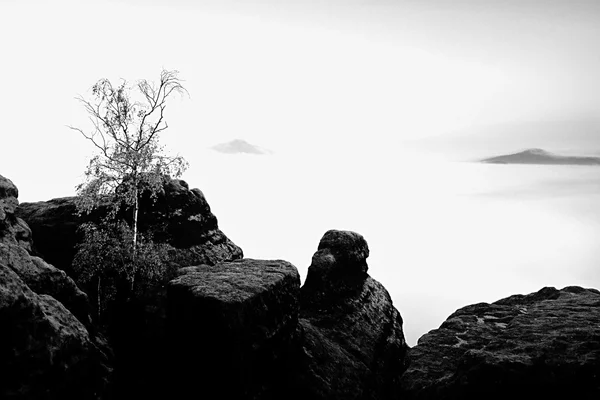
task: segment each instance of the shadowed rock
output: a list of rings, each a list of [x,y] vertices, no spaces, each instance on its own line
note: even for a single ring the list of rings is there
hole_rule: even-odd
[[[16,187],[7,179],[0,175],[0,377],[0,399],[62,399],[66,398],[95,399],[103,398],[108,395],[112,370],[111,365],[111,351],[104,341],[92,331],[87,297],[64,272],[27,253],[31,248],[31,234],[26,224],[13,214],[18,204]]]
[[[238,259],[243,256],[242,250],[231,241],[218,228],[217,220],[201,191],[197,189],[190,189],[184,180],[167,180],[157,198],[153,199],[146,195],[140,202],[139,225],[140,231],[150,233],[155,241],[172,245],[178,250],[172,253],[172,261],[184,266],[203,264],[213,265],[219,262]],[[75,246],[78,242],[77,229],[82,223],[89,221],[97,222],[107,214],[107,207],[101,207],[89,215],[78,216],[75,197],[66,197],[32,203],[22,203],[17,210],[17,214],[29,224],[36,238],[35,248],[46,260],[59,268],[69,272],[75,252]],[[131,212],[124,210],[119,215],[126,219],[131,219]]]
[[[402,330],[402,320],[384,287],[368,276],[366,259],[369,253],[367,244],[362,236],[354,232],[328,231],[324,236],[310,266],[305,286],[299,289],[299,277],[295,267],[284,261],[241,260],[209,266],[187,267],[179,270],[180,276],[170,282],[168,290],[168,325],[174,369],[179,395],[183,396],[201,388],[203,394],[217,392],[220,398],[261,399],[395,399],[398,392],[399,377],[407,367],[406,346]]]
[[[370,253],[367,244],[362,235],[352,232],[331,230],[325,233],[313,258],[301,294],[300,328],[302,336],[302,350],[298,361],[300,368],[295,382],[299,386],[295,398],[327,399],[395,399],[398,392],[399,377],[408,365],[407,348],[402,329],[402,318],[394,306],[387,290],[368,275],[366,259]]]
[[[102,398],[108,386],[111,369],[107,364],[109,357],[95,339],[91,337],[85,327],[58,301],[49,295],[39,295],[30,290],[14,271],[0,262],[0,352],[0,397],[4,399],[95,399]]]
[[[219,230],[217,221],[201,191],[197,189],[189,189],[187,183],[181,180],[165,179],[162,189],[155,198],[145,195],[141,197],[138,223],[139,231],[151,236],[155,243],[166,243],[172,246],[163,262],[167,265],[166,280],[176,267],[203,264],[213,265],[219,262],[242,258],[242,250],[232,242]],[[165,373],[167,353],[165,337],[166,315],[166,286],[156,285],[149,289],[143,298],[139,298],[109,309],[109,322],[108,331],[117,357],[116,374],[116,388],[123,397],[140,397],[155,396],[157,388],[162,387],[161,376]],[[37,253],[69,273],[79,239],[77,228],[85,222],[99,222],[109,213],[108,205],[102,205],[89,214],[78,215],[75,196],[42,202],[20,204],[17,211],[30,225],[36,238],[34,249]],[[123,208],[117,214],[118,218],[131,222],[131,209]],[[89,293],[94,294],[96,289],[88,285]]]
[[[28,225],[20,218],[15,215],[16,210],[19,204],[18,199],[18,190],[12,181],[0,175],[0,243],[7,243],[19,245],[28,251],[32,251],[32,246],[31,231]]]
[[[233,262],[220,263],[215,266],[199,266],[180,269],[180,276],[170,282],[168,290],[169,309],[168,325],[176,384],[177,394],[181,396],[195,394],[217,398],[277,398],[288,367],[290,351],[293,347],[298,318],[299,275],[295,267],[288,262],[244,259]]]
[[[31,256],[22,248],[14,245],[0,243],[0,261],[17,273],[20,278],[34,291],[38,294],[46,294],[51,296],[62,303],[80,322],[88,328],[91,328],[90,307],[88,297],[84,292],[80,290],[72,279],[68,277],[64,271],[58,269],[47,263],[39,257]]]
[[[528,399],[535,398],[554,399],[577,398],[591,399],[600,398],[600,294],[597,290],[569,287],[559,290],[548,287],[529,295],[514,295],[491,304],[481,303],[465,307],[452,314],[441,326],[420,338],[417,346],[411,349],[411,365],[402,378],[402,385],[407,399]]]

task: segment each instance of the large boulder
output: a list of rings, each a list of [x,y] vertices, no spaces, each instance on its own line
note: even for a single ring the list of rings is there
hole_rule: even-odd
[[[167,243],[178,249],[172,255],[172,261],[182,266],[205,264],[212,265],[222,261],[230,261],[244,257],[242,250],[223,234],[218,227],[217,221],[201,191],[197,189],[190,189],[184,180],[166,180],[162,190],[154,199],[147,195],[140,201],[139,224],[140,231],[150,232],[156,242]],[[65,197],[40,202],[20,204],[15,214],[26,221],[36,238],[35,249],[45,260],[61,269],[69,272],[76,251],[75,246],[78,241],[77,228],[84,222],[99,222],[108,212],[108,207],[102,207],[90,214],[81,215],[77,212],[76,197]],[[126,219],[131,219],[131,213],[124,209],[120,215]]]
[[[297,269],[288,262],[244,259],[210,266],[204,265],[180,269],[180,276],[170,282],[168,290],[168,320],[172,373],[176,377],[171,395],[187,396],[194,395],[204,398],[227,398],[250,399],[282,398],[282,388],[288,376],[291,351],[295,346],[298,322],[298,302],[300,281]]]
[[[90,335],[85,326],[56,299],[48,295],[34,293],[11,268],[0,262],[0,343],[0,399],[100,399],[108,395],[111,371],[109,364],[110,355],[104,345],[98,340]]]
[[[64,272],[48,264],[40,258],[29,254],[31,247],[31,232],[24,221],[13,215],[18,204],[16,187],[7,179],[0,176],[0,377],[0,398],[55,399],[69,398],[98,399],[107,396],[112,374],[110,349],[102,338],[95,333],[92,328],[87,297]]]
[[[296,381],[295,398],[328,399],[395,399],[399,389],[399,377],[408,366],[407,347],[402,329],[403,322],[386,289],[368,275],[366,259],[369,254],[367,243],[361,235],[353,232],[332,230],[325,233],[314,256],[304,285],[301,290],[300,327],[302,346]]]
[[[600,292],[594,289],[585,289],[578,287],[567,287],[561,290],[547,287],[535,293],[508,297],[491,304],[481,303],[461,308],[450,316],[439,328],[428,333],[419,339],[418,345],[411,349],[411,365],[402,378],[405,399],[524,399],[540,398],[549,399],[600,399]]]

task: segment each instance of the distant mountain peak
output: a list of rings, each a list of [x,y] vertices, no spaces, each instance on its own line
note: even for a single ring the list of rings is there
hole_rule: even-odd
[[[481,162],[499,164],[542,164],[565,165],[600,165],[600,157],[568,156],[563,156],[551,153],[539,148],[531,148],[517,153],[489,158],[481,160]]]
[[[551,155],[551,153],[547,151],[540,148],[532,148],[525,150],[522,152],[521,153],[529,154],[542,155]]]

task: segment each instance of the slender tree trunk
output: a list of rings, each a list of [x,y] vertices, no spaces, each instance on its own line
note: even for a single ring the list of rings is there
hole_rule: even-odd
[[[138,212],[139,205],[138,196],[138,189],[136,188],[134,192],[135,196],[134,208],[133,223],[133,240],[134,258],[137,245],[137,234]]]
[[[101,278],[102,277],[98,276],[97,291],[97,323],[100,324],[101,324],[100,318],[101,316]]]
[[[133,268],[131,281],[131,285],[130,289],[132,295],[134,290],[137,271],[136,261],[137,255],[137,239],[138,217],[139,202],[138,197],[138,190],[137,185],[134,190],[135,199],[134,203],[133,226],[133,264],[132,268]]]

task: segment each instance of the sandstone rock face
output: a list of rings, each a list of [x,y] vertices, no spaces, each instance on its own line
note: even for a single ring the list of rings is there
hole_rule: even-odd
[[[7,266],[0,261],[0,342],[0,399],[98,399],[107,394],[111,369],[108,364],[109,355],[90,336],[84,325],[78,320],[59,302],[51,296],[36,294]]]
[[[13,214],[18,204],[16,187],[7,179],[0,175],[0,370],[0,398],[15,399],[59,399],[70,398],[93,399],[103,398],[108,394],[111,372],[110,362],[111,352],[103,340],[90,331],[91,323],[87,297],[65,273],[48,264],[41,259],[27,253],[31,248],[31,234],[26,224]]]
[[[284,261],[241,260],[209,266],[181,268],[179,277],[170,282],[168,290],[168,325],[172,354],[177,355],[169,364],[180,368],[173,370],[180,397],[194,392],[210,398],[274,399],[395,399],[398,394],[400,375],[408,366],[407,347],[402,330],[402,320],[384,287],[368,276],[366,259],[369,253],[367,243],[361,235],[352,232],[329,231],[324,236],[314,257],[304,286],[299,289],[299,276],[295,267]]]
[[[585,289],[578,287],[567,287],[561,290],[547,287],[538,292],[527,295],[515,295],[490,304],[482,303],[464,307],[453,314],[438,328],[421,337],[417,346],[411,349],[411,365],[402,378],[404,398],[413,399],[568,399],[600,399],[600,292],[594,289]]]
[[[176,382],[173,386],[179,396],[195,395],[199,397],[252,399],[281,398],[277,394],[286,377],[289,360],[289,354],[294,347],[298,320],[299,275],[295,267],[287,262],[243,259],[238,261],[184,268],[180,270],[180,276],[170,282],[168,289],[168,325],[171,347],[170,352],[174,357],[172,361]]]
[[[224,235],[218,228],[217,221],[201,191],[197,189],[189,189],[187,183],[181,180],[170,180],[164,184],[164,190],[156,199],[144,198],[140,203],[139,225],[141,232],[149,228],[157,242],[168,243],[179,250],[173,255],[173,261],[183,266],[206,264],[213,265],[219,262],[234,260],[243,257],[242,250]],[[64,197],[43,202],[23,203],[16,210],[17,215],[27,222],[36,238],[36,249],[47,261],[61,269],[69,271],[75,252],[75,245],[77,241],[77,227],[87,221],[97,221],[107,212],[102,207],[90,215],[78,216],[74,197]],[[123,218],[130,218],[130,213],[122,213]]]
[[[10,180],[0,175],[0,243],[7,243],[19,245],[30,252],[32,248],[31,231],[25,222],[16,216],[15,212],[18,206],[18,189]]]
[[[0,243],[0,262],[13,270],[17,274],[29,288],[39,294],[46,294],[51,296],[62,303],[79,321],[87,327],[91,328],[90,306],[87,295],[79,289],[73,280],[67,276],[65,272],[58,269],[47,263],[39,257],[31,256],[21,247],[15,245]]]
[[[241,258],[242,250],[227,238],[218,228],[217,221],[201,191],[197,189],[190,190],[186,182],[179,180],[166,180],[161,191],[155,199],[148,196],[140,198],[139,228],[142,233],[151,233],[155,242],[171,244],[175,249],[169,251],[168,274],[172,273],[176,266],[185,266],[205,264],[212,265]],[[168,344],[165,340],[166,318],[166,287],[156,286],[145,297],[111,309],[108,331],[112,346],[117,356],[115,371],[116,390],[124,397],[153,396],[164,369]],[[36,238],[34,250],[46,260],[63,269],[69,274],[79,238],[77,229],[84,222],[100,222],[109,212],[108,206],[100,206],[90,214],[82,215],[77,214],[76,197],[66,197],[43,202],[21,204],[17,209],[18,215],[28,222]],[[131,210],[123,209],[117,216],[126,220],[131,220]],[[89,287],[90,293],[94,293],[95,288]]]
[[[399,389],[399,377],[408,366],[407,349],[402,329],[402,319],[385,288],[367,274],[366,258],[369,254],[367,243],[361,235],[351,232],[331,230],[324,234],[309,268],[305,284],[301,290],[300,329],[302,337],[301,357],[298,361],[300,370],[296,382],[299,386],[296,392],[297,398],[326,399],[395,399]]]

